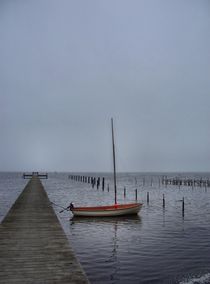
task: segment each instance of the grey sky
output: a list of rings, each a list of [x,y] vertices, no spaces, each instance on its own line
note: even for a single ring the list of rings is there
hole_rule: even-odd
[[[0,150],[0,170],[95,171],[112,171],[112,162],[110,117],[114,116],[117,153],[117,170],[122,171],[210,171],[210,165],[210,23],[210,2],[206,0],[135,0],[74,0],[30,0],[1,0],[0,5],[0,125],[1,129]]]

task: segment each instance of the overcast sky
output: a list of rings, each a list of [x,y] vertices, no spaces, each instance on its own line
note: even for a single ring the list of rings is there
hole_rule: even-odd
[[[114,118],[115,126],[117,171],[210,171],[210,0],[204,0],[37,0],[0,0],[0,150],[0,171],[9,171],[43,170],[50,171],[112,171],[111,125],[110,118]]]

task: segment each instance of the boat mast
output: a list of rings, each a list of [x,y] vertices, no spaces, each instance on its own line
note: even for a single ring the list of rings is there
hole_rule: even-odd
[[[114,135],[113,122],[113,118],[111,118],[111,122],[112,134],[112,138],[113,154],[113,159],[114,175],[114,186],[115,200],[115,204],[117,204],[117,194],[116,179],[116,171],[115,156],[115,150]]]

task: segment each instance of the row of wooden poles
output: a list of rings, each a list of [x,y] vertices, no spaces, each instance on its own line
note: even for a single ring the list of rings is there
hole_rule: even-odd
[[[73,175],[69,175],[69,179],[79,182],[81,182],[91,184],[92,188],[97,187],[98,190],[101,184],[102,190],[104,190],[105,186],[105,178],[103,177],[96,177],[98,178],[89,176]]]
[[[105,186],[105,178],[103,177],[95,177],[87,176],[73,175],[69,175],[69,179],[73,180],[74,181],[86,183],[91,184],[92,188],[97,187],[98,190],[100,186],[104,192]],[[135,200],[139,199],[138,198],[138,193],[136,188],[135,190]],[[124,199],[126,196],[126,187],[124,187]],[[109,193],[109,184],[107,184],[107,190]]]
[[[163,184],[166,188],[169,184],[170,185],[178,186],[179,188],[182,186],[190,186],[193,188],[197,186],[198,187],[206,187],[204,188],[210,187],[210,180],[208,179],[199,178],[199,179],[186,178],[174,177],[171,178],[166,176],[163,176],[159,177],[155,177],[157,178],[151,177],[150,179],[143,177],[139,180],[140,179],[135,178],[135,185],[137,186],[139,183],[140,182],[142,186],[149,185],[152,187],[154,183],[159,185],[160,188]],[[155,181],[156,179],[156,183]]]
[[[208,179],[201,179],[203,178],[198,179],[194,179],[188,178],[189,179],[174,178],[163,177],[162,180],[162,184],[166,185],[174,185],[179,186],[179,187],[183,185],[185,186],[189,186],[196,187],[194,186],[205,187],[210,187],[210,180]]]
[[[159,176],[158,180],[159,188],[161,184],[166,186],[169,185],[173,185],[181,187],[182,185],[185,186],[189,186],[196,187],[194,186],[206,187],[210,187],[210,180],[208,179],[190,179],[172,178],[168,178],[167,176],[163,176],[160,178]],[[96,186],[98,190],[101,184],[102,190],[106,189],[105,188],[105,178],[103,177],[97,177],[78,175],[69,175],[69,178],[72,180],[91,184],[93,189]],[[145,186],[146,184],[146,179],[144,176],[142,180],[142,185]],[[153,186],[154,181],[152,177],[149,185]],[[135,179],[135,183],[137,186],[137,179]],[[109,183],[107,186],[108,192],[109,190]]]

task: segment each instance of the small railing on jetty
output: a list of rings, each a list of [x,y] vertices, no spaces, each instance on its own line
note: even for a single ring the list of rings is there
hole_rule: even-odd
[[[48,173],[41,173],[37,172],[33,172],[31,173],[23,173],[22,177],[25,179],[30,179],[34,176],[36,176],[40,178],[41,179],[48,179]]]

